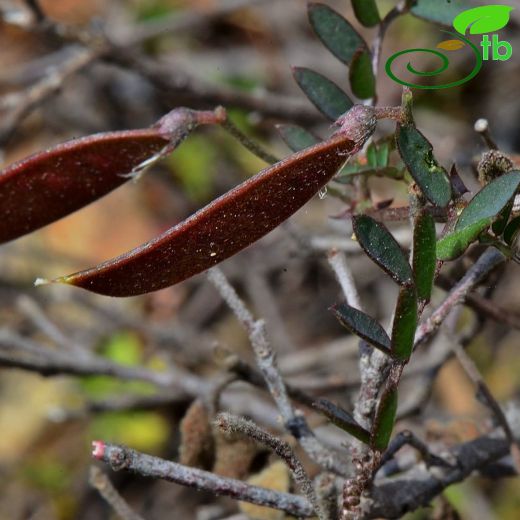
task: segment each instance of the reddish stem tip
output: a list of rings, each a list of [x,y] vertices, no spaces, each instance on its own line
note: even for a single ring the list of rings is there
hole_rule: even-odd
[[[92,456],[98,460],[102,460],[104,456],[105,452],[105,443],[102,441],[93,441],[92,444]]]

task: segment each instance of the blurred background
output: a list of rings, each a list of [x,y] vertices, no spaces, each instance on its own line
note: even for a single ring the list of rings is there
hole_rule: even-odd
[[[35,233],[3,246],[0,251],[0,344],[28,339],[43,348],[77,358],[88,352],[115,363],[148,371],[124,380],[98,375],[44,375],[28,370],[0,368],[0,519],[114,519],[113,513],[87,483],[91,440],[99,438],[177,460],[179,448],[179,423],[193,399],[193,386],[216,380],[223,371],[221,360],[223,350],[253,361],[247,337],[203,274],[163,291],[124,300],[103,298],[66,286],[32,287],[35,277],[52,278],[92,266],[151,239],[225,191],[266,166],[219,128],[204,128],[192,134],[178,150],[135,183],[129,183],[90,206]],[[348,90],[347,69],[325,49],[310,29],[304,0],[225,1],[213,0],[40,0],[45,16],[81,35],[83,30],[106,37],[180,82],[176,90],[164,88],[126,60],[97,59],[61,79],[60,85],[48,87],[46,80],[72,60],[81,47],[72,39],[53,38],[33,27],[34,17],[26,2],[0,0],[0,161],[5,165],[65,140],[102,131],[146,127],[176,105],[207,109],[222,101],[237,125],[279,157],[290,154],[274,127],[279,122],[295,122],[324,137],[331,126],[308,102],[292,78],[291,66],[312,67]],[[388,278],[363,256],[351,237],[350,220],[336,217],[346,210],[345,202],[330,192],[317,197],[286,224],[221,266],[258,317],[263,315],[287,380],[351,408],[357,380],[357,341],[342,329],[327,309],[343,297],[326,259],[326,250],[333,245],[345,249],[366,309],[388,326],[397,292]],[[477,118],[486,117],[501,149],[517,158],[520,151],[520,10],[516,10],[502,36],[513,44],[513,58],[507,62],[487,62],[476,79],[456,89],[415,92],[417,125],[433,143],[438,160],[447,168],[455,161],[469,188],[476,188],[475,160],[486,148],[472,127]],[[487,430],[487,411],[475,400],[474,388],[456,361],[445,362],[434,380],[428,381],[420,371],[406,383],[431,387],[418,412],[400,422],[433,442],[440,438],[453,443],[472,438]],[[167,484],[118,473],[112,477],[117,488],[145,518],[226,518],[236,511],[236,503]],[[520,366],[518,330],[489,320],[468,348],[497,399],[502,402],[518,397]],[[495,482],[474,478],[448,489],[443,495],[465,520],[518,519],[520,509],[520,486],[517,478]],[[408,15],[398,20],[388,31],[381,62],[402,48],[435,46],[439,39],[439,27]],[[280,428],[268,397],[239,382],[228,387],[229,402],[235,412],[247,414],[271,428]],[[490,290],[493,300],[514,314],[520,315],[519,266],[510,264]],[[373,204],[393,198],[393,207],[408,203],[405,184],[375,177],[370,183]],[[378,79],[379,105],[399,105],[401,88],[381,73]],[[309,412],[309,419],[326,441],[340,448],[343,434]],[[257,453],[239,477],[246,479],[271,466],[266,453]],[[261,110],[217,96],[225,91],[261,98]],[[164,388],[147,379],[147,373],[177,371],[178,382]],[[347,0],[327,1],[350,20],[355,20]],[[277,116],[270,100],[292,107],[294,118]],[[410,241],[407,223],[391,226],[405,247]],[[459,316],[461,327],[473,323],[474,315],[466,308]],[[406,518],[432,518],[437,506]],[[255,518],[284,518],[278,513],[260,511]],[[370,42],[375,32],[353,23]],[[392,124],[381,124],[378,136],[392,133]],[[396,2],[380,0],[381,13],[387,12]],[[434,302],[442,300],[443,292],[438,288]]]

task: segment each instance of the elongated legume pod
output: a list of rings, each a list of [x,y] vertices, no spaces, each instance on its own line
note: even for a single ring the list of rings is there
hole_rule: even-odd
[[[143,167],[154,157],[158,158],[174,149],[197,124],[220,122],[224,116],[223,111],[209,112],[199,112],[183,108],[178,108],[169,113],[150,128],[97,134],[63,143],[13,164],[0,172],[0,244],[12,240],[40,228],[81,208],[110,192],[131,178],[128,174]]]
[[[299,209],[328,182],[345,162],[356,147],[356,143],[343,136],[338,136],[299,152],[269,167],[210,203],[187,219],[153,240],[125,254],[92,268],[57,280],[109,296],[132,296],[157,290],[178,283],[219,263],[248,246],[274,229]]]

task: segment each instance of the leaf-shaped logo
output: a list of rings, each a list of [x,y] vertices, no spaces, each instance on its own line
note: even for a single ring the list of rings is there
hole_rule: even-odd
[[[469,34],[482,34],[494,32],[500,30],[508,24],[512,7],[505,5],[491,5],[478,7],[464,11],[454,18],[453,26],[460,34],[465,35],[469,28]]]
[[[446,40],[439,43],[436,47],[446,51],[455,51],[460,49],[464,47],[465,43],[460,40],[453,39],[455,40]]]

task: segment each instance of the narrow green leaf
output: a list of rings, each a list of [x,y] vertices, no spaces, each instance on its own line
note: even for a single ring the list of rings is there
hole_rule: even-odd
[[[441,260],[450,260],[459,257],[481,233],[492,224],[495,220],[513,200],[520,185],[520,171],[513,171],[495,179],[477,193],[460,215],[453,232],[447,235],[437,243],[437,257]]]
[[[304,149],[318,143],[319,139],[303,128],[297,125],[289,124],[281,124],[276,126],[276,127],[282,138],[289,147],[292,150],[296,152]]]
[[[363,312],[344,303],[331,308],[332,311],[343,326],[378,349],[388,354],[390,353],[391,342],[389,337],[385,331],[379,323],[371,317]]]
[[[321,412],[335,425],[353,436],[365,444],[369,444],[370,440],[370,433],[358,423],[350,413],[333,403],[325,399],[318,399],[312,403],[313,408]]]
[[[381,19],[379,13],[375,0],[352,0],[352,4],[355,15],[359,22],[366,27],[372,27],[380,23]]]
[[[511,221],[506,227],[503,234],[504,240],[508,245],[512,244],[520,228],[520,216],[518,216],[511,220]]]
[[[423,209],[416,218],[414,225],[412,264],[417,291],[419,299],[426,302],[430,300],[433,285],[436,262],[436,236],[435,223],[433,218],[427,210]]]
[[[407,361],[412,353],[417,325],[417,317],[418,313],[417,300],[417,292],[414,284],[410,284],[401,287],[398,298],[393,322],[391,344],[392,356],[402,361]]]
[[[377,165],[380,167],[387,167],[389,163],[390,152],[391,152],[395,143],[394,139],[389,139],[385,138],[387,139],[383,139],[377,143]]]
[[[495,179],[487,185],[474,197],[463,211],[460,216],[455,227],[456,232],[475,223],[487,218],[495,218],[513,198],[520,184],[520,171],[512,171]]]
[[[398,283],[403,285],[409,283],[413,278],[412,271],[407,259],[399,244],[385,226],[367,215],[360,215],[353,218],[353,224],[354,232],[358,241],[369,257],[384,270]]]
[[[371,53],[365,48],[360,48],[353,56],[349,70],[349,79],[352,91],[357,98],[364,99],[372,98],[375,96],[376,80],[372,70]]]
[[[347,20],[338,13],[326,5],[319,3],[310,3],[308,6],[308,14],[310,23],[316,34],[327,48],[342,62],[349,65],[357,49],[361,47],[368,47],[362,38]]]
[[[451,198],[451,185],[446,170],[440,166],[433,155],[433,148],[429,141],[412,125],[398,125],[396,142],[398,146],[399,152],[410,173],[421,189],[426,198],[436,206],[445,207],[449,202]]]
[[[378,166],[378,162],[377,149],[376,144],[373,142],[368,145],[366,152],[366,156],[367,162],[370,167],[375,168]]]
[[[464,11],[457,15],[453,21],[453,26],[460,34],[465,35],[469,28],[469,34],[483,34],[496,32],[503,28],[508,24],[513,7],[505,5],[488,5],[477,7]]]
[[[492,222],[492,218],[485,218],[462,229],[448,234],[437,242],[436,250],[437,258],[443,261],[452,260],[463,254],[466,250],[486,228],[490,226]]]
[[[310,100],[325,116],[334,121],[336,120],[353,106],[353,103],[346,93],[333,82],[324,76],[310,69],[299,67],[293,67],[293,73],[294,77],[299,86]]]
[[[474,2],[467,0],[452,0],[448,2],[445,0],[417,0],[416,4],[412,7],[411,12],[414,16],[424,19],[428,21],[451,27],[457,15],[459,15],[462,11],[467,10],[475,6]]]
[[[377,450],[382,451],[386,449],[390,440],[395,420],[398,402],[398,396],[397,389],[393,387],[384,390],[379,403],[374,422],[371,439],[371,445]]]

